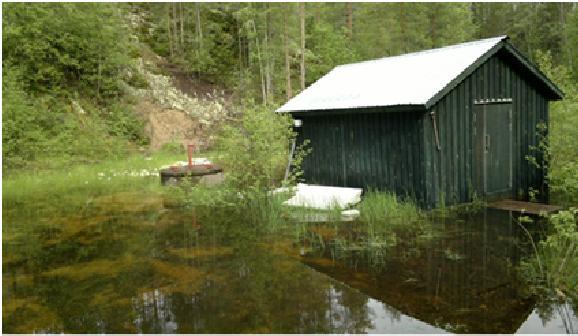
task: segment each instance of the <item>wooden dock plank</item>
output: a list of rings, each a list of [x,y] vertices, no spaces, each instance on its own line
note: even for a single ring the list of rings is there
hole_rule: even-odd
[[[498,209],[525,213],[530,214],[538,215],[542,213],[546,213],[547,214],[559,211],[563,208],[559,206],[539,203],[518,201],[507,199],[504,200],[496,201],[488,204],[488,207]]]

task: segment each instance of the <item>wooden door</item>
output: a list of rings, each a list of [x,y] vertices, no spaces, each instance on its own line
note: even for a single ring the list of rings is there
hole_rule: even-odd
[[[512,103],[502,103],[500,104],[483,104],[475,105],[474,114],[474,184],[477,194],[491,198],[507,197],[512,195],[512,155]]]

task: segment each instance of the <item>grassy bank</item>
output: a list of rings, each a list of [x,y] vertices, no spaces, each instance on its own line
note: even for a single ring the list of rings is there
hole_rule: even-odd
[[[160,190],[160,178],[158,174],[158,167],[184,159],[182,154],[160,152],[147,156],[136,154],[120,160],[107,160],[97,164],[72,166],[67,169],[49,170],[30,172],[23,171],[3,179],[2,184],[2,194],[3,210],[9,210],[14,207],[35,209],[40,203],[48,203],[63,207],[74,207],[89,202],[92,198],[111,193],[125,191],[134,191],[151,192]]]

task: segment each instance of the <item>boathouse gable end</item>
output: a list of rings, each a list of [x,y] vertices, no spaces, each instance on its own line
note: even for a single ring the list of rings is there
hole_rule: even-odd
[[[281,113],[290,112],[294,118],[303,120],[297,136],[299,142],[310,140],[312,152],[302,163],[306,183],[393,191],[398,195],[413,197],[422,207],[429,208],[471,201],[474,197],[487,198],[513,198],[527,200],[529,189],[539,190],[542,197],[547,197],[547,187],[544,182],[544,172],[537,169],[527,160],[527,155],[537,155],[530,149],[538,144],[537,125],[548,122],[548,101],[562,98],[562,92],[512,46],[505,37],[489,40],[495,43],[472,61],[443,87],[430,90],[431,97],[401,101],[385,98],[395,105],[370,106],[379,102],[371,96],[364,105],[360,97],[351,100],[353,94],[337,103],[331,102],[325,107],[344,105],[340,108],[324,108],[323,102],[330,101],[324,88],[312,90],[325,94],[319,101],[309,88],[278,110]],[[307,107],[307,101],[311,102],[312,109],[290,110],[291,106]],[[419,62],[419,57],[412,55],[412,61]],[[459,45],[446,48],[460,49]],[[332,84],[338,90],[341,84]],[[427,81],[429,77],[425,75],[422,80]],[[463,45],[474,45],[480,41]]]

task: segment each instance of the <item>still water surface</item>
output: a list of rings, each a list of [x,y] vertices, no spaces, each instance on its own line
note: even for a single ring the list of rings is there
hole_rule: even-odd
[[[42,203],[33,211],[14,207],[3,210],[3,331],[10,333],[49,332],[87,333],[380,333],[444,333],[448,332],[493,333],[578,333],[578,320],[573,303],[544,303],[529,295],[516,270],[517,263],[529,251],[523,235],[508,213],[488,210],[461,218],[436,219],[434,237],[415,245],[399,243],[380,256],[378,266],[355,253],[337,257],[330,248],[314,249],[299,245],[291,229],[286,236],[266,237],[255,233],[251,224],[229,216],[199,214],[165,206],[162,198],[131,194],[118,194],[99,198],[76,211],[44,211]],[[323,224],[316,224],[317,232],[323,232]]]

